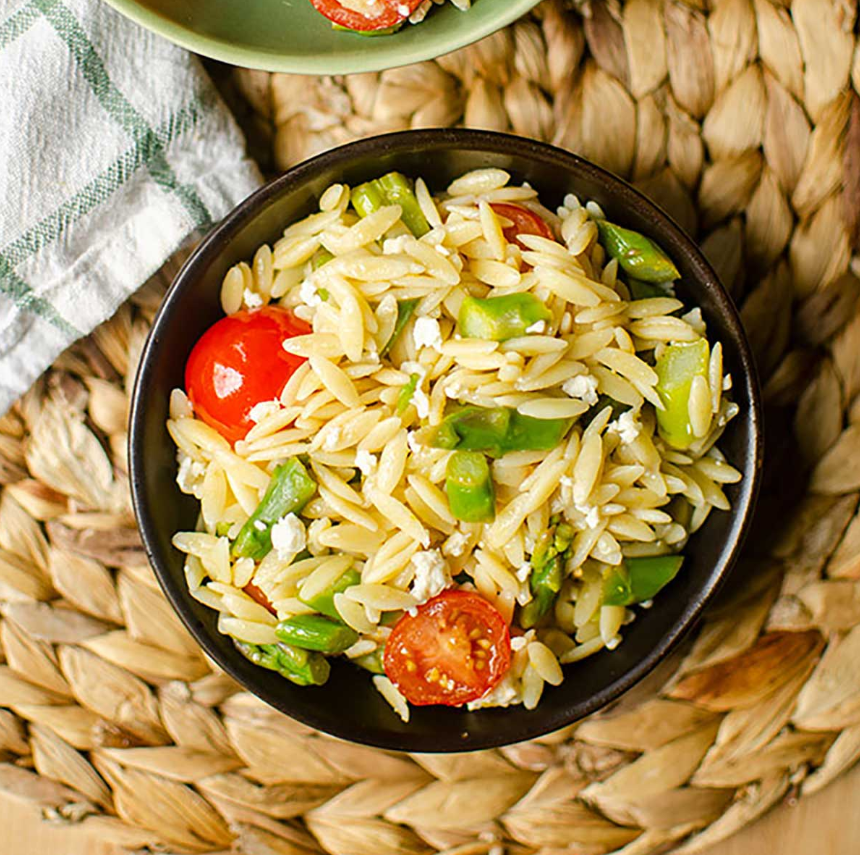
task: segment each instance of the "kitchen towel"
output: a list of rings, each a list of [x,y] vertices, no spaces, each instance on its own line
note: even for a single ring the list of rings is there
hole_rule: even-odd
[[[67,346],[106,319],[172,255],[188,236],[213,224],[262,182],[257,167],[246,155],[244,139],[197,58],[131,22],[99,0],[0,0],[0,413],[5,412]]]

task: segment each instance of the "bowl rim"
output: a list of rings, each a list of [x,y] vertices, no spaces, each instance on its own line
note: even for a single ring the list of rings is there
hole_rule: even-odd
[[[413,45],[386,43],[369,50],[345,55],[325,54],[319,56],[299,57],[289,54],[271,53],[198,32],[189,25],[183,25],[161,14],[137,0],[105,0],[112,8],[137,24],[188,50],[211,59],[242,67],[265,71],[312,75],[325,75],[376,72],[434,59],[467,46],[506,27],[538,5],[542,0],[511,0],[499,5],[498,15],[466,30],[457,37],[446,38],[445,32],[432,34]]]
[[[232,659],[223,657],[204,628],[194,619],[181,584],[174,580],[158,548],[156,530],[144,484],[143,412],[152,377],[152,365],[160,343],[161,329],[183,289],[195,281],[197,268],[208,264],[234,236],[264,210],[269,200],[313,177],[318,170],[349,163],[354,158],[392,148],[401,150],[430,145],[489,152],[550,157],[613,186],[621,195],[644,205],[657,224],[685,247],[702,283],[711,289],[736,346],[750,399],[749,420],[748,467],[737,499],[730,512],[738,521],[726,541],[721,558],[714,564],[705,584],[688,600],[679,618],[662,634],[659,641],[637,663],[599,691],[575,705],[575,713],[564,721],[558,716],[548,723],[535,708],[535,726],[520,730],[514,739],[470,738],[468,750],[492,748],[541,736],[606,707],[646,677],[679,643],[692,627],[730,574],[751,527],[763,466],[764,438],[761,393],[755,362],[736,306],[697,244],[667,213],[622,178],[573,153],[535,140],[496,132],[447,128],[404,131],[371,137],[334,148],[301,163],[259,188],[216,225],[188,258],[171,285],[155,317],[141,353],[131,398],[128,443],[129,478],[133,504],[145,551],[164,594],[192,636],[221,669],[249,691],[283,713],[315,729],[323,730],[313,716],[290,710],[274,692],[249,688]],[[324,732],[343,739],[385,749],[445,753],[465,750],[458,736],[442,746],[422,739],[407,745],[401,734],[374,731],[358,736],[348,728],[325,727]]]

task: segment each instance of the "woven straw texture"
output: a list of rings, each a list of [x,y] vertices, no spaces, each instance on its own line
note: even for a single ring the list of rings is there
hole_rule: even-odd
[[[632,179],[696,235],[739,304],[759,362],[768,406],[769,462],[760,514],[737,579],[654,696],[535,742],[472,755],[404,756],[336,742],[273,712],[211,668],[173,615],[145,562],[129,507],[125,455],[127,395],[143,339],[173,270],[165,270],[110,321],[64,355],[0,426],[0,789],[37,805],[52,821],[81,825],[128,848],[258,855],[415,855],[440,851],[450,855],[584,855],[698,852],[746,824],[784,797],[817,791],[860,757],[860,267],[856,258],[860,205],[860,58],[850,0],[720,0],[711,7],[658,0],[590,1],[571,9],[551,0],[526,19],[466,50],[419,66],[346,78],[313,79],[239,71],[232,78],[237,108],[269,165],[283,168],[332,145],[384,130],[463,123],[551,140]]]

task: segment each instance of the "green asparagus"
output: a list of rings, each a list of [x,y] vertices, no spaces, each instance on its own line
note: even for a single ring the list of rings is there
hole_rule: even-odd
[[[568,524],[551,519],[551,526],[540,538],[534,549],[530,561],[532,569],[529,581],[532,598],[521,610],[520,623],[525,630],[536,625],[552,608],[563,583],[565,566],[570,550],[574,532]]]
[[[603,219],[597,219],[596,222],[601,242],[609,256],[616,259],[620,267],[630,276],[643,282],[654,283],[665,282],[679,278],[680,274],[672,261],[659,246],[643,235],[635,231],[618,226]]]
[[[495,493],[489,465],[485,456],[481,452],[467,451],[458,451],[451,455],[447,464],[445,488],[451,512],[455,518],[467,522],[489,522],[495,517]]]
[[[691,343],[679,343],[666,347],[655,365],[658,381],[656,389],[665,408],[656,412],[658,430],[663,439],[674,448],[687,449],[695,439],[689,413],[689,402],[692,383],[696,376],[708,377],[710,350],[707,340],[701,339]]]
[[[275,632],[281,641],[298,648],[315,651],[331,655],[341,653],[358,641],[358,633],[341,622],[319,615],[297,615],[278,622]]]
[[[464,298],[458,314],[458,324],[461,336],[496,341],[504,341],[508,339],[525,335],[528,329],[534,325],[551,320],[552,315],[545,305],[536,297],[529,293],[516,293],[482,299],[469,296]]]
[[[256,665],[274,671],[299,686],[322,685],[327,681],[330,671],[330,666],[326,658],[319,653],[297,648],[285,643],[267,644],[260,645],[234,640],[235,647],[250,661]]]
[[[314,610],[337,620],[341,619],[334,605],[334,596],[359,583],[361,576],[354,568],[348,568],[339,578],[320,593],[308,599],[299,599]]]
[[[508,452],[526,450],[550,450],[560,443],[573,423],[571,419],[539,419],[522,415],[512,408],[486,408],[474,406],[466,406],[447,416],[439,426],[422,433],[420,439],[433,447],[455,450],[482,451],[496,458]]]
[[[402,300],[397,302],[397,317],[393,331],[390,337],[380,352],[380,356],[385,356],[396,342],[412,315],[419,301],[418,299]]]
[[[643,602],[651,599],[676,576],[682,565],[684,559],[682,555],[663,555],[663,556],[628,558],[618,567],[612,569],[604,580],[604,605],[625,606]]]
[[[271,535],[272,528],[277,521],[289,513],[298,513],[315,493],[317,485],[297,458],[291,458],[275,469],[266,493],[258,506],[241,529],[232,547],[232,554],[236,557],[249,557],[259,561],[272,550]]]

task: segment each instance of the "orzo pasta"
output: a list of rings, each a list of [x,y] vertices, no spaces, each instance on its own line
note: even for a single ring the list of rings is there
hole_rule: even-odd
[[[569,195],[553,214],[528,184],[516,186],[502,169],[483,169],[464,174],[434,197],[423,182],[392,173],[356,188],[333,184],[320,198],[319,211],[287,226],[281,238],[226,274],[221,295],[225,316],[199,340],[186,367],[186,389],[172,392],[168,428],[178,448],[180,489],[200,499],[199,531],[176,534],[173,545],[187,555],[185,572],[191,595],[220,614],[218,626],[250,660],[304,686],[326,682],[330,656],[343,656],[376,675],[373,682],[400,715],[408,719],[409,703],[482,706],[537,705],[545,684],[561,683],[565,666],[621,643],[624,628],[681,569],[683,547],[712,511],[730,508],[723,487],[741,478],[715,445],[737,408],[729,399],[720,343],[708,341],[700,312],[674,296],[675,265],[653,241],[607,221],[599,207]]]

